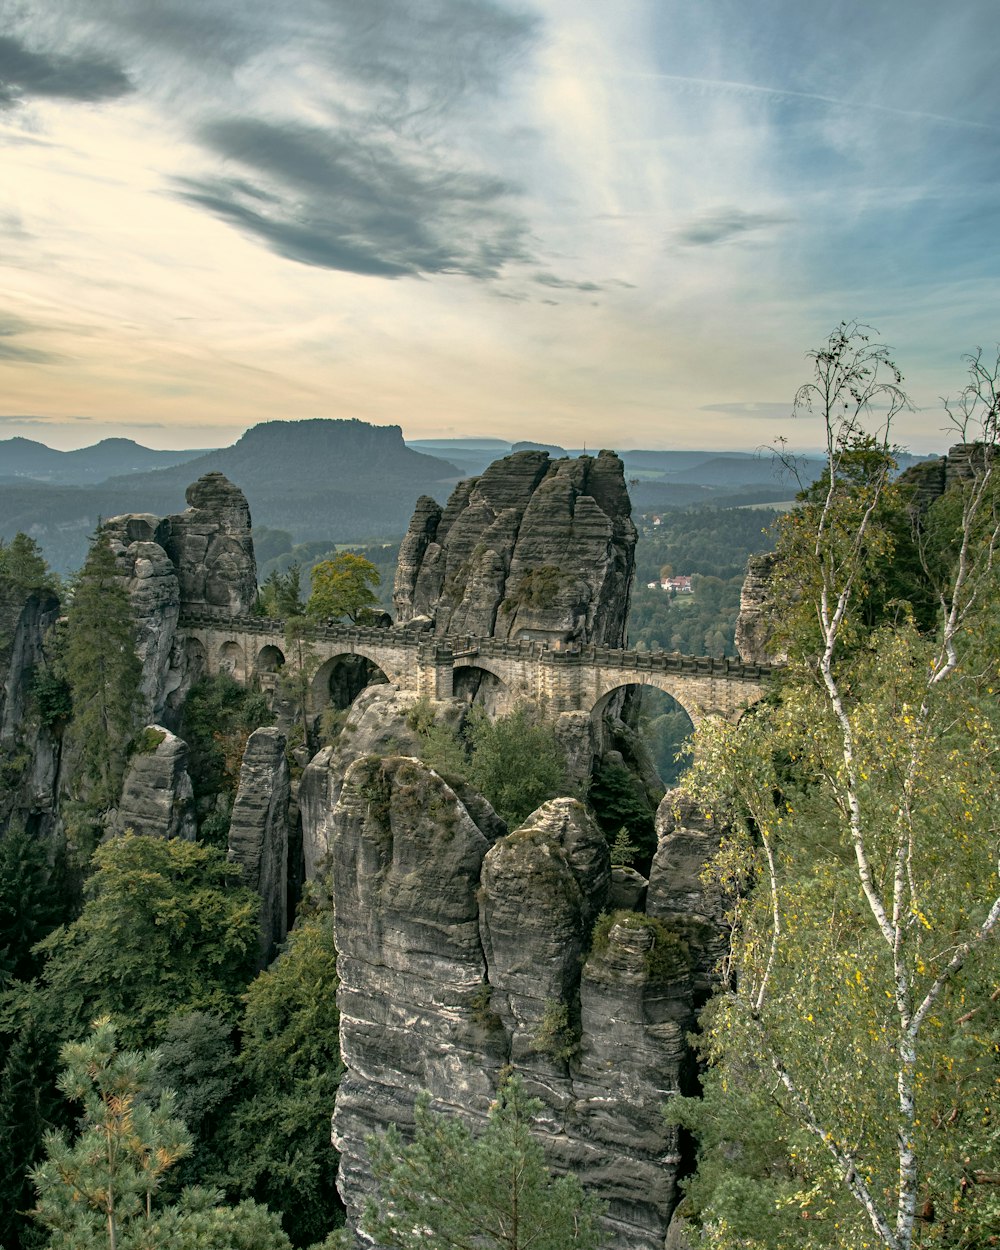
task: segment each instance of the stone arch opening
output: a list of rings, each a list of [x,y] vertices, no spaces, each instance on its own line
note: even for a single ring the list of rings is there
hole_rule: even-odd
[[[514,698],[507,684],[493,672],[484,667],[469,664],[455,667],[453,685],[454,696],[470,705],[474,704],[482,708],[490,719],[495,719],[512,711],[514,706]]]
[[[260,674],[274,674],[287,662],[284,654],[279,647],[270,644],[264,646],[258,653],[255,663],[255,673]]]
[[[671,693],[653,682],[634,683],[630,682],[612,688],[598,699],[592,711],[599,739],[606,748],[609,736],[606,719],[610,717],[621,722],[637,737],[642,749],[666,788],[673,787],[690,763],[681,746],[693,735],[696,724],[688,709]]]
[[[310,685],[310,702],[312,712],[318,713],[331,706],[339,710],[349,707],[361,692],[369,685],[389,683],[389,676],[372,660],[357,653],[341,653],[327,659],[316,672]]]
[[[234,641],[227,641],[221,645],[219,652],[219,671],[228,673],[238,682],[245,683],[247,675],[245,652],[240,644]]]

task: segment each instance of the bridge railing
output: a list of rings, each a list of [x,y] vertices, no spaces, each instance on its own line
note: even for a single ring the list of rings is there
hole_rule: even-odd
[[[674,652],[608,648],[592,644],[578,648],[553,646],[543,640],[525,639],[510,641],[491,637],[459,636],[438,636],[425,633],[412,633],[403,629],[337,624],[314,624],[307,633],[315,640],[432,651],[439,659],[451,655],[543,663],[657,672],[758,682],[770,676],[775,670],[773,666],[744,662],[732,657],[692,656]],[[178,623],[180,629],[207,629],[228,634],[285,635],[285,620],[252,616],[233,617],[225,613],[203,612],[183,614]]]

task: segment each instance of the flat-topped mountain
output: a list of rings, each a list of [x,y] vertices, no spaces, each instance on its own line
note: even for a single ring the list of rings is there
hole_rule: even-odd
[[[112,477],[95,486],[71,486],[18,479],[8,481],[0,495],[0,537],[9,538],[19,529],[29,533],[41,544],[50,563],[61,573],[81,565],[88,537],[101,517],[139,511],[167,515],[183,509],[187,484],[208,472],[221,472],[253,497],[257,524],[289,531],[296,542],[322,538],[350,542],[402,534],[418,497],[425,493],[447,493],[460,475],[452,463],[408,449],[399,426],[375,427],[359,420],[271,421],[251,428],[232,446],[199,454],[166,468]],[[57,457],[75,453],[50,453]]]

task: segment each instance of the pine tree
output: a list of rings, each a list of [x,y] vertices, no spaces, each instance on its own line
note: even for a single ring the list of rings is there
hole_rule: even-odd
[[[494,1250],[596,1250],[603,1240],[599,1225],[600,1203],[586,1196],[575,1176],[551,1177],[545,1165],[542,1147],[531,1131],[531,1121],[542,1103],[527,1097],[518,1076],[507,1080],[492,1108],[484,1132],[475,1138],[459,1119],[431,1113],[428,1093],[420,1095],[415,1108],[416,1136],[412,1144],[406,1147],[394,1126],[384,1136],[367,1139],[373,1174],[381,1185],[382,1204],[368,1203],[361,1230],[380,1245],[408,1250],[461,1250],[474,1246]]]
[[[135,650],[135,626],[130,605],[106,532],[98,532],[76,586],[68,613],[64,660],[66,677],[71,690],[74,712],[71,733],[80,751],[77,796],[85,797],[91,810],[100,813],[114,805],[118,799],[129,741],[134,730],[139,703],[140,666]]]

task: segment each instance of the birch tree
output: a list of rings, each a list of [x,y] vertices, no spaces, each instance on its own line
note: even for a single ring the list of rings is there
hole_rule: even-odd
[[[778,550],[784,567],[780,600],[793,623],[790,663],[777,699],[735,727],[717,725],[700,734],[689,787],[702,802],[730,806],[736,826],[712,870],[734,897],[731,949],[722,971],[728,987],[705,1014],[704,1050],[710,1063],[703,1104],[680,1103],[673,1113],[702,1134],[702,1161],[688,1194],[706,1243],[715,1246],[971,1247],[991,1244],[1000,1225],[997,1086],[1000,881],[996,812],[1000,809],[1000,666],[996,644],[998,503],[997,474],[998,366],[970,357],[970,384],[948,411],[966,456],[957,480],[923,518],[892,479],[891,419],[906,405],[899,370],[862,327],[844,324],[813,357],[814,375],[796,400],[819,411],[826,429],[827,474],[783,527]],[[935,629],[919,629],[909,602],[884,595],[903,516],[914,520],[914,544],[938,603]]]

